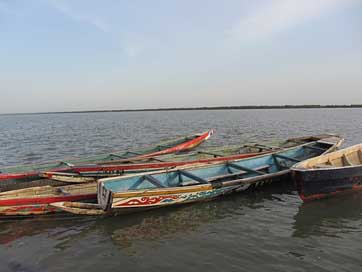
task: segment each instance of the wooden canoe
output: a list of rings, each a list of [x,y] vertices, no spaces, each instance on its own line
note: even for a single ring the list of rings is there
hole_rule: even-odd
[[[130,160],[135,161],[156,156],[189,150],[197,146],[208,139],[213,134],[213,130],[210,130],[201,134],[195,134],[190,136],[179,138],[158,144],[154,146],[140,150],[134,151],[126,151],[128,152],[120,151],[114,152],[110,154],[105,154],[94,156],[87,158],[73,159],[69,159],[61,161],[43,163],[39,164],[8,167],[0,169],[0,181],[9,180],[24,179],[37,178],[40,172],[49,171],[57,171],[60,169],[71,169],[75,164],[96,163],[109,162],[113,160],[117,160],[122,159],[122,161],[126,161]]]
[[[87,184],[60,186],[61,187],[45,186],[22,189],[5,192],[0,193],[0,216],[21,215],[36,215],[52,213],[59,211],[49,203],[65,201],[94,201],[96,198],[96,192],[97,188],[96,183],[87,183]]]
[[[293,176],[296,182],[298,192],[302,200],[306,202],[309,201],[333,196],[345,192],[350,192],[356,190],[362,190],[362,144],[358,144],[335,152],[307,160],[301,163],[297,164],[292,168]]]
[[[247,158],[269,153],[272,151],[264,151],[262,152],[257,152],[245,153],[229,156],[222,156],[214,158],[197,160],[183,161],[150,163],[138,164],[129,164],[97,166],[78,166],[74,168],[75,173],[71,172],[45,172],[40,174],[40,176],[45,178],[63,182],[76,183],[83,183],[95,181],[101,178],[116,176],[160,170],[169,169],[182,166],[189,166],[201,164],[211,164],[226,161]]]
[[[110,165],[78,165],[73,167],[71,172],[46,172],[41,174],[41,176],[46,178],[64,182],[78,183],[94,181],[106,177],[118,176],[126,174],[130,174],[167,169],[183,166],[190,166],[200,164],[210,164],[233,160],[248,158],[299,145],[305,143],[311,142],[324,137],[320,136],[312,136],[290,139],[283,141],[279,141],[272,144],[268,143],[253,143],[230,147],[224,147],[216,149],[202,150],[184,155],[178,155],[170,157],[153,157],[157,162],[152,161],[145,163],[125,163]]]
[[[230,161],[212,165],[204,165],[196,167],[185,167],[169,171],[158,171],[146,174],[136,174],[124,177],[109,178],[99,180],[97,193],[99,208],[92,207],[92,213],[100,208],[107,213],[118,213],[144,210],[178,204],[182,204],[212,199],[236,191],[242,191],[258,187],[264,184],[279,180],[290,173],[290,169],[296,162],[321,155],[336,149],[344,140],[336,136],[320,140],[264,155],[240,160]],[[58,204],[59,209],[77,214],[79,210],[71,208],[73,204],[64,209]],[[86,214],[86,207],[82,207],[82,214]]]
[[[6,191],[24,188],[35,187],[43,185],[52,185],[57,186],[66,185],[66,183],[82,183],[95,181],[101,178],[151,171],[166,169],[186,165],[193,165],[205,163],[215,163],[227,160],[241,159],[271,152],[273,150],[277,150],[297,145],[300,142],[287,140],[285,141],[276,141],[265,143],[254,143],[206,149],[187,153],[162,155],[153,157],[144,161],[129,161],[128,163],[99,165],[98,164],[74,165],[70,167],[59,169],[55,172],[51,171],[38,174],[40,179],[36,180],[23,179],[13,180],[3,180],[0,184],[0,191]]]

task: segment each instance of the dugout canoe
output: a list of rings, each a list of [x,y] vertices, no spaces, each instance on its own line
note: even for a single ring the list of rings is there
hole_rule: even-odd
[[[160,171],[144,174],[136,174],[124,177],[108,178],[99,180],[97,193],[98,204],[89,208],[90,215],[115,213],[128,213],[178,204],[183,204],[211,199],[237,191],[243,191],[253,189],[262,185],[280,180],[290,174],[290,169],[295,163],[333,151],[343,142],[342,138],[334,136],[297,146],[273,153],[245,159],[225,162],[213,165],[206,165],[189,168],[185,167],[169,171]],[[86,214],[87,207],[81,204],[77,207],[71,207],[77,204],[67,202],[51,204],[59,209],[76,214]]]
[[[9,180],[16,180],[38,178],[40,173],[46,171],[55,171],[67,169],[71,169],[75,164],[98,163],[122,160],[123,161],[137,161],[152,157],[173,153],[186,151],[196,147],[208,139],[213,133],[213,129],[206,132],[176,139],[160,143],[154,146],[134,151],[118,151],[111,153],[92,156],[87,158],[69,159],[60,161],[41,163],[42,164],[25,165],[9,167],[0,169],[0,181]]]
[[[85,184],[82,184],[63,186],[58,187],[48,186],[35,187],[15,190],[0,193],[0,216],[9,216],[34,215],[47,214],[57,212],[57,208],[50,205],[50,203],[62,201],[95,201],[97,189],[96,183],[89,183]]]
[[[161,156],[153,157],[153,161],[140,163],[127,163],[112,165],[80,165],[74,166],[71,170],[65,169],[68,172],[46,172],[41,174],[41,176],[50,179],[64,182],[77,183],[95,181],[101,178],[108,177],[117,176],[142,172],[153,171],[184,166],[190,166],[200,164],[209,164],[252,157],[295,146],[305,143],[312,142],[326,137],[324,134],[318,136],[314,136],[295,138],[270,143],[252,143],[229,147],[224,147],[216,149],[201,150],[184,155],[178,155],[170,157]]]
[[[330,197],[338,194],[362,189],[362,144],[358,144],[335,152],[314,158],[308,160],[295,165],[292,169],[293,174],[299,195],[303,201],[307,202],[313,200]]]

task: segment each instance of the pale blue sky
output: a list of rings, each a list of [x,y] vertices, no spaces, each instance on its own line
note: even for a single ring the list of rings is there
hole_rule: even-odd
[[[319,104],[339,104],[362,103],[362,0],[208,0],[151,0],[103,0],[0,0],[0,113],[85,110],[238,105]]]

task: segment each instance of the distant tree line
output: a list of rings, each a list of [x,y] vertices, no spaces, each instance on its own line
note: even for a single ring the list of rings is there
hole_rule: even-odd
[[[207,107],[183,107],[161,108],[156,108],[134,109],[129,109],[107,110],[99,110],[77,111],[51,112],[27,113],[28,114],[45,114],[80,113],[85,113],[108,112],[131,112],[154,111],[177,111],[200,110],[239,110],[262,109],[304,109],[327,108],[362,108],[362,104],[350,104],[340,105],[334,104],[336,105],[260,105],[238,106],[229,106]]]

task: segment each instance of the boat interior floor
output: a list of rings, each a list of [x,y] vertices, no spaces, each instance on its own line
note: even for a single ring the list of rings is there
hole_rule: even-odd
[[[329,157],[328,155],[325,160],[319,162],[313,167],[316,168],[325,168],[338,167],[355,166],[362,165],[362,149],[357,149],[359,150],[354,150],[348,153],[337,154],[339,155],[337,156],[331,156],[333,155],[332,153]]]

